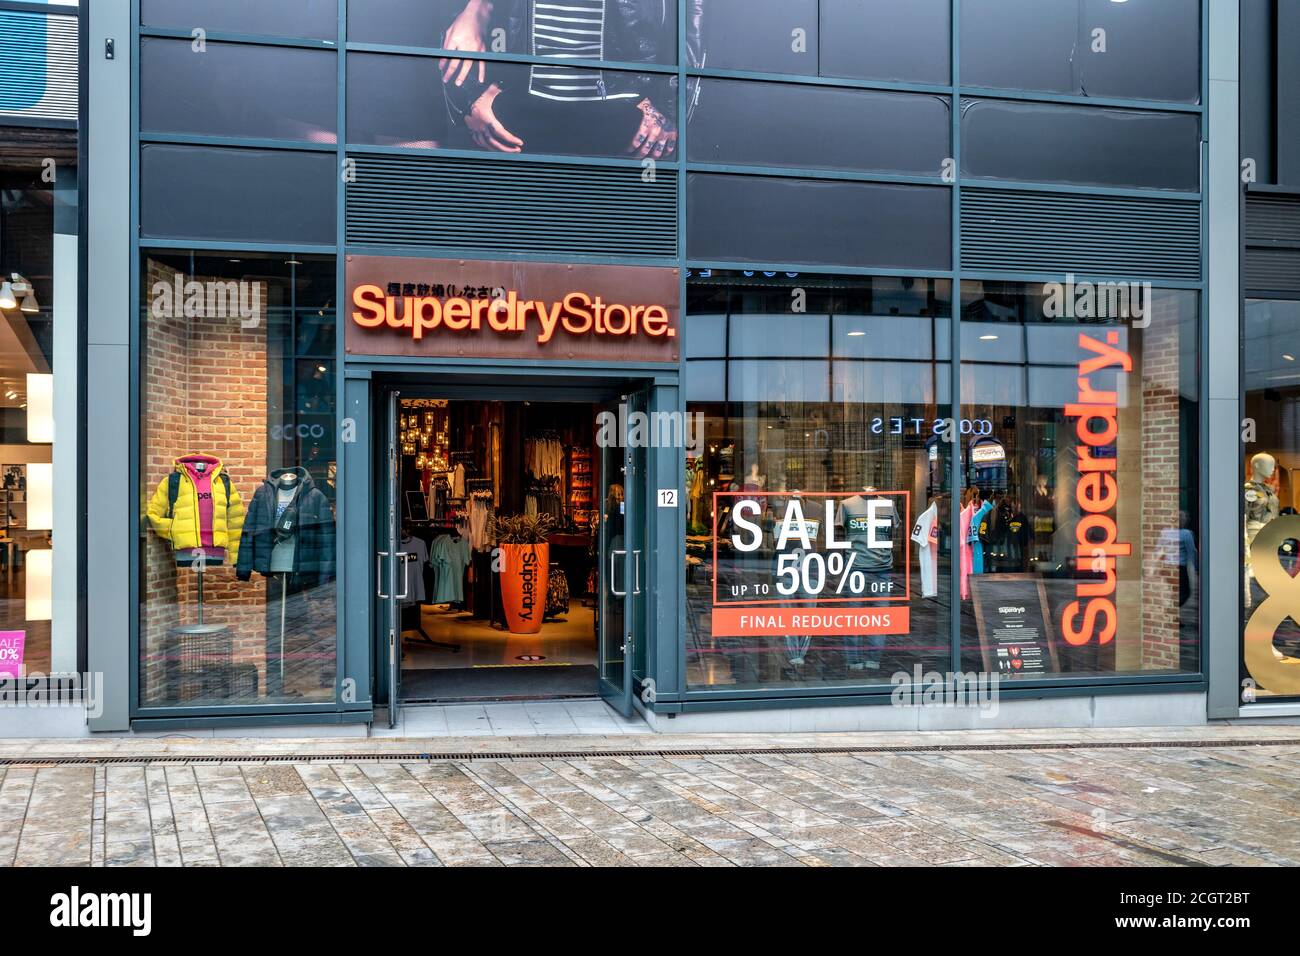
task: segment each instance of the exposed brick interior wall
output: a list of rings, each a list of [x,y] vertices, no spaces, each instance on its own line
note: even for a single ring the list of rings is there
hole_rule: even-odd
[[[1179,296],[1155,296],[1149,327],[1141,332],[1140,360],[1142,416],[1142,459],[1141,594],[1137,604],[1141,609],[1141,645],[1139,666],[1144,670],[1171,670],[1179,668],[1180,652],[1179,568],[1161,549],[1161,535],[1180,529],[1179,494],[1183,478],[1180,452],[1179,391]]]
[[[267,474],[267,398],[268,394],[267,309],[274,306],[264,284],[261,298],[262,312],[256,325],[242,329],[239,317],[147,317],[142,454],[142,516],[154,492],[174,467],[174,459],[193,452],[218,456],[247,509],[254,492]],[[177,567],[171,545],[154,534],[146,522],[141,640],[143,704],[168,704],[198,692],[180,689],[168,676],[169,661],[174,674],[179,649],[169,635],[173,627],[198,623],[196,572]],[[260,693],[266,693],[266,582],[257,574],[248,583],[236,580],[233,566],[208,567],[204,579],[204,623],[227,625],[233,633],[233,661],[256,666]],[[175,272],[151,259],[146,274],[146,304],[157,281],[172,285]]]

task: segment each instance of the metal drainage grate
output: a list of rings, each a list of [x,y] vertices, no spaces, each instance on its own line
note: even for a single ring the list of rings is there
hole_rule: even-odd
[[[0,757],[0,767],[43,767],[88,765],[348,763],[405,762],[454,762],[609,758],[614,757],[705,758],[721,756],[844,755],[876,753],[934,753],[1140,749],[1217,749],[1300,746],[1300,738],[1234,739],[1177,741],[1056,743],[942,744],[924,745],[694,749],[650,749],[563,751],[520,751],[406,752],[250,755],[233,754],[188,756],[171,754],[124,756]]]

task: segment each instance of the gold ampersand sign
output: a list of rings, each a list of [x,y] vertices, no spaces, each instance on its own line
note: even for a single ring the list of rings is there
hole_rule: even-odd
[[[1277,629],[1288,617],[1300,625],[1300,578],[1294,578],[1282,565],[1278,555],[1279,548],[1287,539],[1300,539],[1300,516],[1289,515],[1273,519],[1258,531],[1249,548],[1254,578],[1267,597],[1248,619],[1244,634],[1244,661],[1248,671],[1260,687],[1278,695],[1300,695],[1300,658],[1279,658],[1274,654],[1273,641]]]

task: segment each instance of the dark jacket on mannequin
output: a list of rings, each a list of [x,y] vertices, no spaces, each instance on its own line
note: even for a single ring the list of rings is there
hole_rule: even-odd
[[[286,514],[292,517],[296,537],[293,574],[301,584],[309,585],[332,580],[335,569],[335,531],[334,516],[328,500],[316,485],[305,467],[274,470],[254,493],[244,522],[235,575],[241,580],[249,580],[254,571],[266,576],[271,573],[272,552],[276,542],[276,515],[278,484],[281,476],[291,473],[298,475],[298,490]]]

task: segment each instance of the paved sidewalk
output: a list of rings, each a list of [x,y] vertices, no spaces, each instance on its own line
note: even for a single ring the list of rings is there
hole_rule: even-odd
[[[1016,731],[919,734],[676,737],[654,736],[320,740],[182,740],[4,741],[0,750],[0,863],[22,865],[979,865],[1298,865],[1300,855],[1300,728],[1237,727],[1112,731]],[[518,754],[414,759],[403,754]],[[843,752],[794,753],[808,748],[833,748]],[[99,763],[59,764],[59,756]]]

